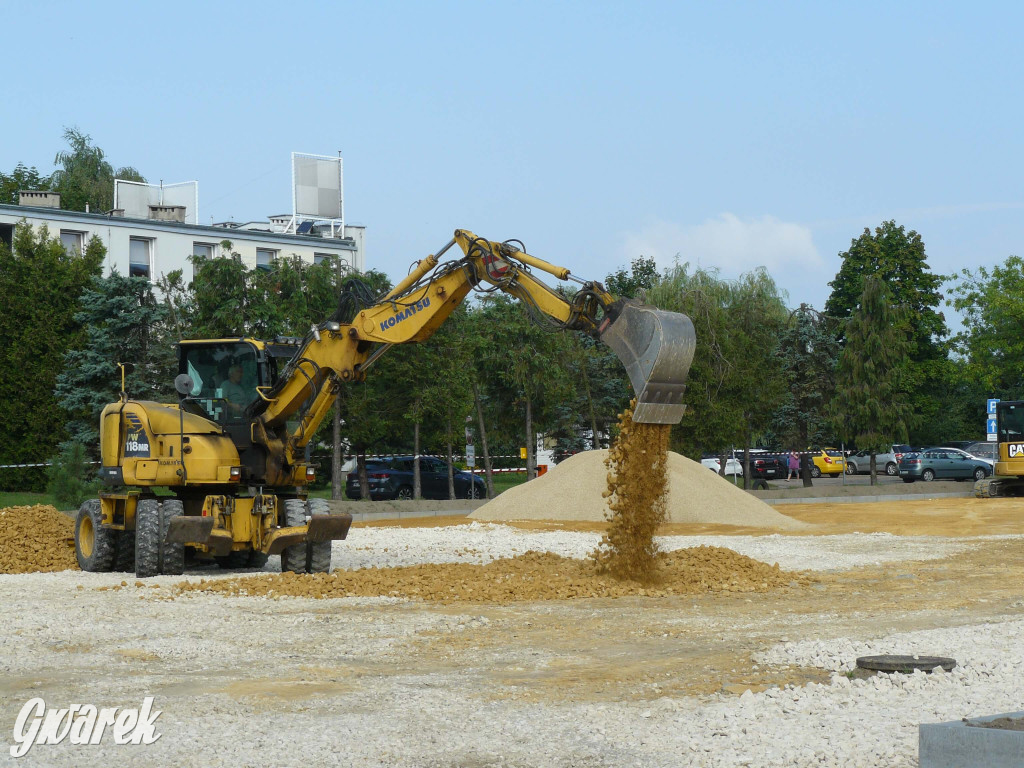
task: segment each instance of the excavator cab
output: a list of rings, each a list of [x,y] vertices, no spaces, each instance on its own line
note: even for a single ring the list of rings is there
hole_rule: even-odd
[[[257,386],[271,386],[274,374],[259,343],[251,340],[180,341],[178,348],[179,360],[179,373],[187,374],[193,382],[192,390],[182,397],[184,408],[222,425],[243,420],[246,408],[258,399]]]

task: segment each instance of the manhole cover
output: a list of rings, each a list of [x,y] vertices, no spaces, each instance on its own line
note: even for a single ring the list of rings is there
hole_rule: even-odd
[[[908,655],[876,655],[856,658],[856,667],[873,671],[887,672],[908,673],[918,670],[929,672],[939,666],[945,671],[951,671],[956,665],[955,659],[947,657]]]

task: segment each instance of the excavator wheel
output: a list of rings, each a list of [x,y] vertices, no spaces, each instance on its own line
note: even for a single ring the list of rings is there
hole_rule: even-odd
[[[218,565],[224,569],[240,569],[248,566],[250,550],[232,550],[229,554],[215,558]]]
[[[161,560],[161,573],[169,575],[181,575],[184,570],[184,545],[180,543],[169,543],[165,540],[170,521],[174,516],[183,515],[184,511],[183,503],[176,499],[161,501],[160,508],[160,538]]]
[[[116,536],[114,570],[121,572],[135,572],[135,531],[117,531]]]
[[[102,527],[102,513],[99,499],[89,499],[82,504],[77,514],[75,524],[75,539],[76,557],[80,568],[85,571],[98,572],[107,572],[112,570],[116,553],[116,531]]]
[[[287,547],[281,553],[281,572],[308,573],[307,554],[307,546],[305,542]],[[302,499],[285,499],[283,504],[284,508],[284,525],[288,527],[295,526],[301,526],[306,524],[306,505]]]
[[[262,569],[266,564],[269,555],[253,550],[234,550],[227,555],[214,558],[221,568],[228,569]]]
[[[332,548],[332,541],[327,541],[307,544],[307,572],[312,573],[329,573],[331,568]],[[330,508],[328,502],[324,499],[309,499],[306,504],[309,515],[330,515]]]
[[[249,554],[246,565],[249,568],[262,570],[266,565],[269,557],[267,554],[257,551],[250,551]]]
[[[136,509],[135,552],[135,566],[136,576],[140,578],[155,576],[160,574],[160,505],[156,499],[139,499]]]
[[[174,516],[183,514],[182,502],[175,500],[167,500],[162,503],[155,499],[140,499],[136,508],[135,554],[135,573],[140,578],[154,576],[162,574],[179,575],[184,571],[184,545],[176,543],[166,543],[165,539],[170,520]]]

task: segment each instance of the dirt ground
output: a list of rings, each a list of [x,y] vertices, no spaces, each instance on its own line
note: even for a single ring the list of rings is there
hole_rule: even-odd
[[[778,643],[812,640],[837,649],[907,631],[1004,624],[1024,616],[1024,501],[959,497],[854,503],[781,504],[775,509],[808,525],[787,530],[694,523],[664,524],[658,535],[713,535],[716,546],[673,561],[672,589],[638,587],[591,597],[594,577],[557,555],[521,556],[484,565],[427,561],[399,568],[372,568],[301,578],[274,574],[226,575],[214,568],[142,580],[128,574],[69,571],[0,575],[5,632],[0,634],[0,730],[11,735],[18,710],[36,695],[57,706],[89,701],[104,706],[137,706],[144,696],[156,696],[162,739],[151,748],[109,745],[85,752],[70,745],[36,747],[29,765],[304,765],[501,766],[550,765],[579,766],[697,764],[656,745],[679,746],[693,708],[744,710],[746,692],[829,680],[829,670],[759,661]],[[505,551],[514,551],[508,531],[455,516],[356,523],[342,548],[390,563],[385,546],[412,547],[453,538],[424,530],[422,537],[376,536],[375,528],[477,527],[458,540],[460,547],[485,547],[488,540],[505,542]],[[897,724],[888,709],[879,715],[893,725],[878,737],[904,757],[857,764],[912,766],[920,714]],[[682,740],[682,746],[743,737],[724,716]],[[511,525],[530,531],[604,531],[602,523],[530,521]],[[889,562],[840,570],[800,572],[792,560],[805,557],[821,562]],[[785,570],[727,550],[731,538],[737,550],[789,553]],[[524,576],[533,586],[523,594],[479,593]],[[357,594],[349,600],[287,598],[332,584],[322,595]],[[882,652],[947,656],[949,648],[892,648]],[[594,717],[609,728],[608,745],[587,746],[600,736],[589,724]],[[1015,703],[991,710],[987,703],[963,714],[1014,711]],[[757,757],[729,765],[790,765]],[[508,760],[484,753],[494,745],[513,754]],[[647,759],[630,750],[639,742],[652,745]],[[792,712],[787,728],[800,727],[804,714]],[[687,582],[687,570],[715,576]],[[850,764],[806,760],[802,765]],[[859,719],[852,738],[863,739]]]
[[[875,636],[892,632],[962,625],[1024,613],[1021,585],[1024,574],[1024,547],[1019,539],[998,539],[1003,534],[1024,534],[1024,501],[954,498],[862,503],[793,504],[778,509],[814,527],[780,535],[824,536],[857,532],[972,539],[969,549],[950,558],[816,574],[810,579],[784,579],[756,592],[721,590],[652,598],[642,591],[627,597],[532,602],[471,599],[473,612],[487,619],[478,628],[425,641],[405,662],[423,671],[476,663],[486,659],[499,684],[494,695],[611,700],[641,696],[684,695],[761,690],[770,686],[827,679],[822,670],[761,669],[751,661],[752,653],[774,643],[808,637]],[[659,529],[659,535],[766,535],[775,531],[706,524],[668,524]],[[508,648],[530,648],[540,655],[558,658],[562,663],[527,670],[497,662]],[[465,518],[449,517],[357,524],[351,536],[357,541],[359,525],[412,527],[467,524]],[[527,530],[604,530],[601,523],[532,521],[512,524]],[[458,579],[488,578],[481,566],[477,576],[467,575],[472,566],[436,566],[442,580],[457,572]],[[367,575],[379,594],[388,594],[398,577],[375,572]],[[467,609],[451,593],[432,609],[457,613]]]

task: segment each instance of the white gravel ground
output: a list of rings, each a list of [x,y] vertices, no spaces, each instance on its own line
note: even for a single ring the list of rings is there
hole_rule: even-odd
[[[434,670],[408,664],[426,639],[451,638],[488,628],[479,606],[439,608],[397,599],[281,600],[224,598],[201,594],[174,600],[158,599],[177,578],[161,577],[138,589],[129,575],[68,573],[0,576],[3,629],[0,635],[0,730],[10,745],[15,717],[28,698],[40,695],[51,705],[137,706],[146,695],[154,695],[161,738],[154,746],[40,745],[19,761],[0,751],[0,765],[83,766],[139,765],[254,766],[635,766],[917,766],[917,724],[1024,709],[1024,621],[1015,617],[980,625],[876,637],[805,638],[763,649],[754,659],[758,664],[814,666],[832,672],[830,683],[698,698],[651,695],[617,703],[563,703],[497,694],[493,675],[456,649]],[[360,528],[334,550],[336,568],[391,566],[423,562],[486,561],[535,549],[582,558],[596,546],[597,535],[562,532],[531,533],[498,525],[478,524],[441,529]],[[826,537],[668,537],[661,543],[671,548],[713,543],[788,569],[838,570],[866,564],[942,558],[972,545],[972,540],[858,534]],[[850,679],[845,674],[856,657],[878,652],[954,656],[960,664],[953,672]],[[529,693],[529,673],[560,661],[516,646],[500,649],[508,669],[522,669],[522,691]],[[115,592],[94,588],[119,583],[124,577],[130,586]],[[713,619],[694,616],[681,619],[696,625]],[[188,577],[212,578],[214,571]]]

